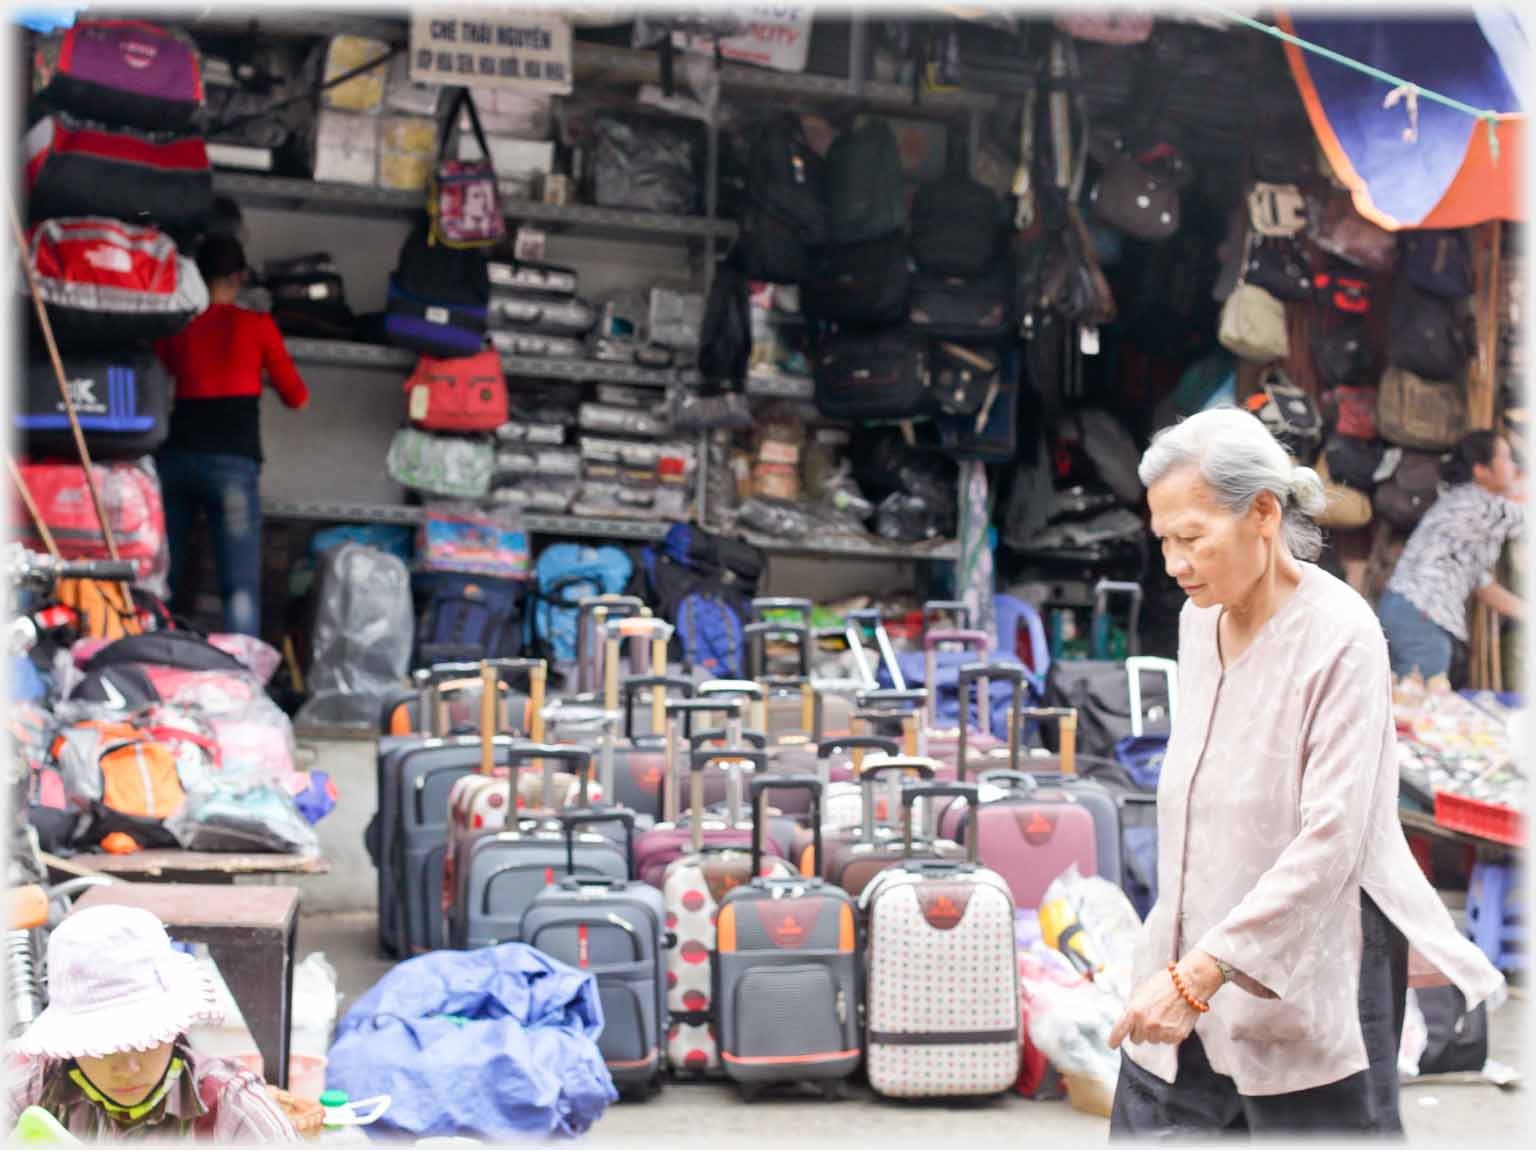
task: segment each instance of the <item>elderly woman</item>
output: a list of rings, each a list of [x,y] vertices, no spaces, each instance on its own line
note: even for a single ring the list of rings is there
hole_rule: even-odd
[[[1158,790],[1160,896],[1137,942],[1135,991],[1110,1040],[1125,1051],[1110,1124],[1114,1137],[1217,1131],[1398,1133],[1396,1058],[1410,968],[1417,981],[1453,981],[1471,1006],[1503,991],[1502,977],[1461,933],[1413,859],[1397,818],[1398,774],[1387,649],[1374,613],[1352,589],[1313,564],[1322,540],[1312,518],[1324,508],[1324,490],[1315,472],[1295,464],[1254,415],[1232,408],[1204,412],[1158,434],[1139,466],[1168,573],[1189,596],[1180,619],[1180,703]]]

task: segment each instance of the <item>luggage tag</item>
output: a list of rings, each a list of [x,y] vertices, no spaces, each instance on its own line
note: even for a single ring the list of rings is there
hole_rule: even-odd
[[[412,387],[409,402],[409,420],[419,423],[424,421],[428,418],[430,403],[430,386],[423,384],[418,384]]]
[[[1097,326],[1080,326],[1079,331],[1079,349],[1081,354],[1087,356],[1097,356],[1100,352],[1100,334]]]

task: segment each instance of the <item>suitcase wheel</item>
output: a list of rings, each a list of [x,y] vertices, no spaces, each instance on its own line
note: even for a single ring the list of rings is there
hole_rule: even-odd
[[[758,1099],[762,1093],[762,1085],[757,1083],[740,1082],[738,1086],[742,1102],[747,1103],[751,1103]]]

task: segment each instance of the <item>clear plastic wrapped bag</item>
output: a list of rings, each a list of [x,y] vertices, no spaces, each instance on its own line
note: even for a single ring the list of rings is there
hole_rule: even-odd
[[[926,500],[916,495],[893,493],[885,498],[876,510],[876,533],[882,538],[902,542],[920,542],[940,536],[936,517]]]
[[[812,532],[812,520],[804,508],[794,504],[767,498],[757,497],[748,500],[741,505],[737,513],[737,523],[745,529],[780,538],[791,539],[802,539]]]
[[[319,840],[288,791],[281,784],[220,779],[189,793],[182,807],[164,821],[167,828],[185,850],[220,852],[260,852],[319,855]]]
[[[319,598],[313,630],[313,657],[308,677],[311,697],[298,714],[300,723],[335,723],[374,727],[382,697],[406,681],[415,629],[409,571],[399,559],[369,547],[347,544],[325,555],[319,575]]]

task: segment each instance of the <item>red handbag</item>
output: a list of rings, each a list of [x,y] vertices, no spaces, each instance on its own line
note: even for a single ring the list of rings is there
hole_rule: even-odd
[[[493,349],[472,356],[443,359],[422,356],[405,386],[410,420],[417,427],[428,430],[457,431],[492,431],[507,420],[508,400],[505,380],[499,356]]]
[[[1337,408],[1336,427],[1338,434],[1359,439],[1375,439],[1378,433],[1376,423],[1377,391],[1376,387],[1354,386],[1342,386],[1334,389],[1334,400]]]

